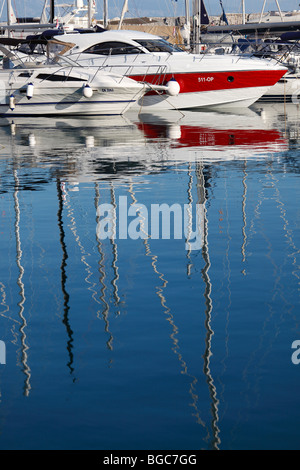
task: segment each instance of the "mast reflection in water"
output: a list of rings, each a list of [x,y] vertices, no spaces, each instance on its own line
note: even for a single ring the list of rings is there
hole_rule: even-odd
[[[235,114],[210,112],[169,113],[153,116],[144,112],[113,118],[2,120],[0,158],[0,237],[1,243],[0,288],[0,340],[6,343],[7,364],[0,369],[1,418],[0,423],[0,448],[5,449],[150,449],[154,450],[293,449],[298,447],[299,408],[296,387],[299,381],[299,372],[291,360],[293,341],[300,340],[299,321],[299,267],[300,245],[299,172],[298,109],[293,105],[263,104]],[[108,204],[117,214],[120,197],[126,196],[130,208],[146,207],[149,213],[153,204],[186,207],[187,230],[180,240],[174,237],[172,215],[170,239],[154,239],[144,217],[139,218],[139,232],[144,235],[135,239],[118,237],[118,219],[110,218],[115,237],[102,239],[97,230],[100,204]],[[193,249],[190,240],[197,227],[201,234],[198,250]]]

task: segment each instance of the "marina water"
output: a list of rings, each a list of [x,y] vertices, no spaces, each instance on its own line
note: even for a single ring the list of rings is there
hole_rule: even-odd
[[[233,112],[170,112],[163,114],[131,113],[121,117],[97,118],[17,118],[1,120],[0,173],[0,342],[0,449],[7,449],[189,450],[246,449],[299,449],[299,349],[300,175],[299,106],[283,104],[257,104],[250,109]]]

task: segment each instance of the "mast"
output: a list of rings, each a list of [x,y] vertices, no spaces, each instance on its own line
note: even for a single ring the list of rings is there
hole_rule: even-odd
[[[93,15],[93,11],[92,6],[93,0],[88,0],[88,27],[91,27],[92,23]]]
[[[8,27],[11,26],[12,10],[11,0],[7,0],[7,23]],[[8,38],[12,37],[11,36],[11,33],[9,28],[8,30]]]
[[[202,25],[209,25],[209,17],[204,3],[203,0],[194,0],[193,5],[193,33],[194,49],[196,53],[199,53],[200,51],[201,33],[201,29]]]
[[[201,20],[201,0],[194,0],[193,5],[193,49],[195,53],[199,53],[200,49],[199,44],[200,40]]]
[[[284,21],[283,18],[282,12],[280,7],[279,2],[278,0],[275,0],[278,10],[279,13],[282,21]],[[259,23],[263,22],[262,21],[264,11],[266,4],[266,0],[264,0],[262,9],[260,18]]]
[[[260,24],[262,21],[262,19],[266,3],[266,0],[264,0],[263,6],[261,12],[261,14],[259,22]]]
[[[40,19],[40,23],[42,24],[46,24],[48,22],[47,13],[47,4],[48,0],[45,0],[43,8]]]
[[[103,24],[104,28],[107,28],[108,24],[108,0],[104,0],[103,3]]]
[[[200,51],[201,32],[201,30],[202,11],[201,10],[202,4],[201,0],[198,0],[198,24],[197,37],[197,41],[196,48],[197,48],[196,52],[199,53]]]
[[[125,14],[128,10],[128,0],[124,0],[124,2],[122,10],[121,17],[119,22],[118,29],[119,31],[121,28],[122,24]]]
[[[50,0],[50,23],[53,24],[54,22],[55,11],[55,7],[54,0]]]
[[[185,9],[186,23],[187,35],[186,44],[189,49],[190,46],[190,11],[190,7],[189,0],[185,0]]]
[[[276,0],[276,4],[280,15],[282,21],[283,21],[283,17],[282,12],[280,7],[279,2],[280,1]]]
[[[186,24],[189,25],[190,25],[190,9],[189,0],[185,0],[185,8]]]
[[[242,24],[246,24],[246,20],[245,7],[245,0],[242,0]]]

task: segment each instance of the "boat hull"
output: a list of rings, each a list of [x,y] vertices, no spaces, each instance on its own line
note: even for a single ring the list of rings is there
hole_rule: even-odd
[[[86,59],[86,55],[75,56],[79,63],[91,66],[98,66],[110,72],[123,74],[132,79],[158,85],[165,85],[171,80],[176,80],[181,88],[178,96],[169,96],[166,92],[160,93],[154,91],[146,94],[142,100],[137,101],[134,107],[142,106],[150,110],[181,109],[188,109],[210,107],[214,108],[226,106],[233,107],[249,106],[256,101],[280,80],[287,71],[285,67],[280,67],[271,62],[265,62],[257,59],[230,57],[222,57],[216,60],[210,56],[199,58],[185,55],[181,57],[179,52],[179,56],[159,61],[155,56],[147,57],[142,61],[141,57],[134,59],[127,56],[126,67],[122,64],[122,58],[109,57],[105,60],[100,58]]]
[[[177,110],[210,108],[208,109],[233,109],[243,107],[249,107],[259,99],[269,88],[267,87],[257,87],[255,88],[228,90],[217,90],[205,92],[195,92],[187,93],[173,97],[166,95],[165,94],[163,99],[162,96],[154,95],[141,97],[137,102],[133,104],[133,110],[137,107],[141,108],[145,111],[179,109]]]
[[[64,77],[62,69],[28,70],[17,69],[12,72],[0,71],[0,116],[20,116],[33,115],[37,116],[54,115],[121,115],[131,108],[135,103],[146,91],[145,85],[129,79],[108,74],[102,72],[95,78],[95,70],[90,75],[79,70],[66,69]],[[85,87],[89,88],[85,94]]]
[[[284,72],[281,70],[265,71],[257,70],[247,71],[233,70],[229,72],[183,73],[168,74],[159,78],[155,75],[148,75],[146,79],[149,83],[163,84],[173,79],[177,81],[180,87],[180,93],[176,96],[170,96],[166,93],[162,94],[154,91],[149,92],[135,103],[134,107],[139,106],[145,108],[162,110],[169,109],[228,108],[249,107],[261,97],[268,92],[277,80],[279,80]],[[141,80],[144,78],[139,75],[132,75],[131,78],[137,80]]]
[[[122,115],[135,104],[135,100],[125,96],[119,95],[110,97],[106,96],[102,97],[99,93],[99,97],[88,100],[80,97],[76,100],[76,97],[72,97],[74,101],[69,101],[64,99],[60,101],[52,100],[50,96],[48,101],[45,97],[36,97],[28,102],[26,98],[23,98],[17,102],[14,109],[10,109],[8,102],[0,104],[0,115],[4,116],[20,116],[33,115],[37,116],[54,115]]]

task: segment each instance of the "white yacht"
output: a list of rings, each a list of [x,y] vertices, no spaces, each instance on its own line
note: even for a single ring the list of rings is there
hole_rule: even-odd
[[[118,74],[93,67],[81,66],[75,63],[62,62],[62,58],[57,56],[51,65],[38,65],[34,62],[22,62],[21,58],[16,58],[12,52],[3,45],[0,45],[0,51],[5,54],[10,63],[17,62],[16,67],[0,69],[0,116],[30,115],[121,115],[131,108],[137,100],[154,87]],[[2,40],[5,44],[15,41],[12,39]],[[64,49],[67,44],[63,43]],[[167,90],[167,86],[162,88]]]
[[[112,30],[98,33],[81,33],[59,34],[56,38],[60,41],[74,44],[63,56],[74,61],[84,67],[97,66],[104,70],[126,76],[137,81],[144,81],[157,85],[165,85],[173,81],[173,86],[167,91],[151,91],[137,101],[136,105],[145,109],[179,109],[211,107],[248,107],[256,101],[278,82],[287,71],[285,67],[278,65],[274,60],[263,60],[256,57],[227,55],[221,56],[206,53],[202,54],[191,54],[168,42],[161,37],[136,31]],[[31,54],[42,63],[44,59],[36,55],[32,49]]]

